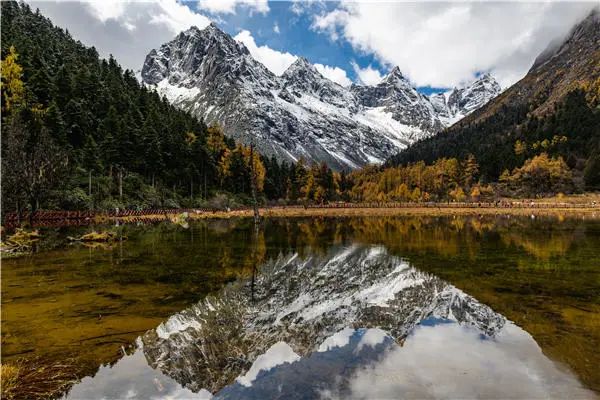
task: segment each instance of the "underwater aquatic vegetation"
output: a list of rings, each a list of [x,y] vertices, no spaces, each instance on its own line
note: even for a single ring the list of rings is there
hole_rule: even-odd
[[[1,392],[2,399],[10,400],[18,398],[25,398],[33,400],[50,398],[54,397],[70,388],[78,379],[74,372],[76,367],[68,360],[64,360],[52,362],[44,361],[38,358],[31,359],[20,359],[6,363],[0,364],[0,375],[2,383]]]

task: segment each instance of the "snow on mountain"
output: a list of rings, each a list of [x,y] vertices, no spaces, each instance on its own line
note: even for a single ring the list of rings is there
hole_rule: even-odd
[[[296,161],[301,157],[310,163],[323,161],[336,170],[354,169],[369,163],[380,163],[415,141],[434,134],[485,103],[499,92],[499,86],[491,76],[484,75],[467,87],[453,90],[447,99],[437,95],[428,97],[418,92],[396,67],[375,86],[353,85],[348,89],[326,78],[304,58],[298,58],[281,76],[277,76],[252,57],[244,45],[212,24],[203,30],[193,27],[148,54],[141,72],[143,82],[167,97],[170,102],[202,119],[209,124],[219,122],[228,135],[246,144],[254,143],[264,155],[275,156],[281,160]]]
[[[487,73],[482,75],[469,85],[461,88],[454,88],[448,96],[447,105],[451,115],[457,120],[481,107],[495,97],[501,92],[501,88],[495,79]]]
[[[228,286],[216,297],[210,297],[173,316],[154,331],[150,331],[143,336],[143,349],[149,364],[194,391],[204,388],[216,393],[236,378],[249,385],[260,369],[287,362],[292,363],[302,357],[346,345],[355,329],[372,329],[361,345],[372,345],[387,337],[401,342],[421,323],[429,318],[443,319],[471,327],[487,337],[494,337],[501,333],[507,322],[504,317],[460,290],[435,276],[414,268],[406,260],[392,255],[382,246],[353,245],[331,249],[327,255],[302,257],[297,254],[283,255],[262,265],[254,279]]]

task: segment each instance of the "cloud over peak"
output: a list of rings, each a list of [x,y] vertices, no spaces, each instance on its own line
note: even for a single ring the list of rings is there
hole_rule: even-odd
[[[383,65],[398,65],[411,81],[420,86],[445,87],[456,86],[472,79],[481,71],[489,71],[499,79],[504,88],[524,75],[537,55],[543,50],[551,39],[566,34],[575,23],[589,12],[595,3],[525,3],[517,2],[495,3],[405,3],[360,2],[356,3],[342,3],[335,9],[313,16],[312,29],[325,34],[333,41],[343,40],[349,42],[356,51],[375,55]]]
[[[279,76],[285,72],[285,70],[299,57],[288,52],[281,52],[271,48],[266,45],[258,46],[252,34],[247,30],[242,30],[233,38],[244,44],[248,49],[251,55],[265,66],[272,72]],[[343,86],[349,86],[352,82],[348,77],[345,70],[338,67],[334,67],[317,63],[313,65],[323,76]]]
[[[232,14],[236,13],[238,7],[243,8],[251,12],[256,12],[264,14],[268,13],[270,9],[267,0],[199,0],[197,3],[198,8],[214,14]]]

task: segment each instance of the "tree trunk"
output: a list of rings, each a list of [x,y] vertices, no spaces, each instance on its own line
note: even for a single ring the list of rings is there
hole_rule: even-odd
[[[34,215],[37,210],[37,199],[34,197],[30,197],[30,203],[31,211],[29,215],[29,223],[31,227],[33,224],[33,219]]]
[[[88,190],[88,194],[90,199],[89,208],[91,210],[93,209],[92,190],[92,172],[90,169],[89,173]]]
[[[123,192],[123,188],[122,183],[123,175],[122,168],[119,168],[119,197],[121,202],[122,200]]]
[[[17,219],[17,223],[20,227],[21,224],[22,214],[21,204],[19,199],[17,199],[16,202],[16,209]]]

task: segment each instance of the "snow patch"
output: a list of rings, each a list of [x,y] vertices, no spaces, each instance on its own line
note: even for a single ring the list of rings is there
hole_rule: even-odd
[[[367,330],[363,334],[356,348],[355,353],[359,353],[365,346],[374,347],[379,344],[384,342],[385,338],[389,335],[384,331],[378,328],[365,329]]]
[[[247,387],[251,387],[253,382],[261,371],[268,371],[276,366],[287,363],[292,363],[300,359],[299,355],[295,353],[291,347],[287,343],[280,341],[271,346],[265,353],[257,357],[246,374],[237,378],[236,381],[242,385]]]
[[[317,351],[322,352],[328,351],[336,347],[343,347],[349,344],[350,339],[356,330],[348,327],[341,330],[324,340],[319,347]]]

